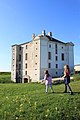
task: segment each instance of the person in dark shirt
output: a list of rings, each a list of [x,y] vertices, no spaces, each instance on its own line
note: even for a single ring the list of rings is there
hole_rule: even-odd
[[[65,89],[64,93],[67,93],[67,86],[69,90],[71,95],[73,95],[72,89],[71,88],[69,84],[70,82],[70,69],[68,65],[65,65],[64,68],[64,77],[63,75],[64,79]]]

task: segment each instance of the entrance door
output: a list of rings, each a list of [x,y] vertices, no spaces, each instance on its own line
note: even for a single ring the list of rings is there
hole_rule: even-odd
[[[28,83],[28,78],[24,78],[24,83]]]

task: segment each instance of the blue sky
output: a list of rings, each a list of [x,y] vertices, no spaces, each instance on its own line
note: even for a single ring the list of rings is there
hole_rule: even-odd
[[[80,0],[0,0],[0,71],[10,71],[11,69],[11,45],[15,44],[19,44],[25,42],[30,41],[32,33],[35,33],[36,35],[41,33],[41,31],[45,29],[47,33],[48,32],[50,31],[53,32],[53,37],[65,42],[71,41],[75,44],[74,49],[74,64],[80,64]]]

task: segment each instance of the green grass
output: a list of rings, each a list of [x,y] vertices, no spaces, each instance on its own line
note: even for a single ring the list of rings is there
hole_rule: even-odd
[[[76,81],[80,80],[80,73],[78,74],[74,74],[73,76],[73,80],[77,80]]]
[[[53,87],[55,92],[53,95],[50,91],[50,88],[48,94],[45,93],[45,85],[37,84],[39,83],[15,84],[0,84],[0,120],[36,120],[80,120],[80,82],[79,80],[77,81],[73,81],[70,83],[72,90],[73,88],[74,95],[70,95],[69,93],[64,94],[63,92],[64,90],[64,86],[63,84],[57,85],[53,85]]]
[[[11,73],[9,72],[0,72],[0,83],[12,83],[11,78]]]

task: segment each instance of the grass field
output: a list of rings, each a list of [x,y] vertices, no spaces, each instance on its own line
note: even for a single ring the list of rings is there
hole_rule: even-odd
[[[0,72],[0,83],[12,83],[11,78],[11,73],[9,72]]]
[[[64,84],[57,85],[53,85],[53,87],[55,92],[53,95],[50,91],[50,88],[48,94],[45,93],[45,85],[43,85],[36,83],[17,84],[16,83],[2,84],[0,84],[0,120],[80,120],[80,80],[75,80],[70,83],[70,84],[73,90],[74,94],[75,95],[71,95],[68,93],[63,94],[64,88]]]

